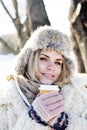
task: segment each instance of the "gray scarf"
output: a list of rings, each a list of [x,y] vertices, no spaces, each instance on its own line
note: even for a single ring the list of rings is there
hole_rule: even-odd
[[[31,103],[32,103],[35,98],[37,95],[39,91],[38,90],[38,89],[40,85],[40,84],[28,79],[21,75],[19,75],[15,78],[17,78],[17,81],[20,88],[23,93],[28,100],[30,104]]]

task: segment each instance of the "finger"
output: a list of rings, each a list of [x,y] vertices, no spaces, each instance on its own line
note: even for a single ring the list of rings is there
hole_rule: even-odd
[[[53,111],[50,111],[49,114],[50,114],[52,118],[61,114],[61,112],[64,112],[65,111],[65,107],[63,106],[61,106],[59,107]]]
[[[44,104],[47,105],[55,104],[55,103],[60,101],[64,99],[63,98],[61,95],[58,95],[51,97],[44,100],[43,101]]]
[[[51,111],[53,111],[57,109],[57,108],[61,106],[65,106],[65,104],[64,100],[60,100],[62,101],[59,101],[53,104],[51,104],[47,106],[46,105],[47,109],[49,109]]]
[[[43,94],[39,97],[41,100],[46,100],[46,99],[51,97],[59,95],[58,94],[58,92],[57,91],[54,91],[50,92]]]
[[[49,114],[50,115],[49,111],[46,110],[45,106],[42,106],[44,105],[39,102],[38,101],[38,104],[36,100],[33,104],[34,109],[36,110],[37,114],[41,116],[41,118],[47,122],[48,120],[49,122],[49,116],[50,118]]]

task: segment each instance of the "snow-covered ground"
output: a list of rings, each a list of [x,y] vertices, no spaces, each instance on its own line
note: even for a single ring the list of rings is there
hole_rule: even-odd
[[[0,85],[2,85],[5,81],[6,76],[11,73],[12,73],[13,69],[13,67],[15,59],[15,55],[11,54],[6,54],[8,55],[0,55]]]

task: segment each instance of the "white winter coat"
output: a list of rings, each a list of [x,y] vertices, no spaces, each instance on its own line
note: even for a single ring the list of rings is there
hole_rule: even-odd
[[[29,119],[28,111],[28,107],[25,102],[23,97],[24,96],[20,94],[20,92],[17,87],[13,78],[12,80],[8,81],[8,85],[7,85],[4,87],[0,87],[0,130],[51,130],[51,128],[47,126],[44,126],[35,122],[35,121],[30,118]],[[73,85],[71,86],[67,86],[69,85],[64,86],[62,90],[61,89],[61,94],[62,94],[65,100],[66,107],[66,111],[68,115],[68,118],[69,122],[67,127],[66,130],[86,130],[87,128],[87,87],[87,76],[86,74],[84,75],[79,75],[75,76],[72,81],[73,81]]]

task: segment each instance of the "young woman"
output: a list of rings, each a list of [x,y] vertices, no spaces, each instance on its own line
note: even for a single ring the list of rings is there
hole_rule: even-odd
[[[70,57],[70,45],[67,38],[64,34],[53,28],[49,26],[42,26],[44,27],[39,27],[31,36],[29,40],[27,42],[25,46],[20,53],[17,58],[17,62],[15,68],[15,72],[14,74],[7,77],[8,81],[7,80],[8,87],[6,84],[6,87],[1,89],[0,92],[0,130],[55,130],[86,130],[87,126],[87,101],[86,97],[87,91],[85,87],[86,82],[82,81],[78,83],[76,78],[72,78],[73,67],[73,63]],[[39,91],[39,87],[42,85],[52,85],[53,88],[56,85],[59,89],[59,91],[54,91],[46,93],[40,95]]]

